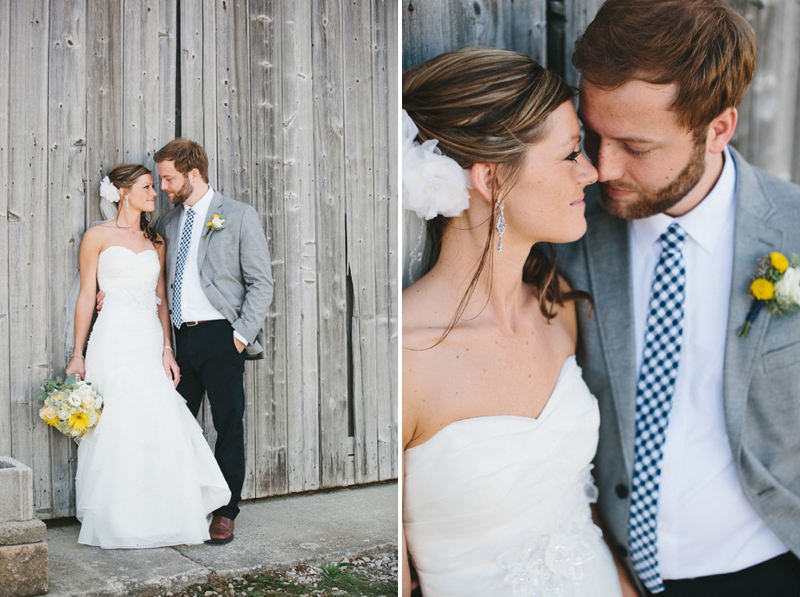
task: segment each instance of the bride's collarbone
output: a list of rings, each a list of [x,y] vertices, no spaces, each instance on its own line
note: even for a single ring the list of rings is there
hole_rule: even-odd
[[[141,230],[137,230],[133,235],[128,229],[118,229],[113,222],[99,225],[99,228],[103,229],[103,237],[100,246],[100,253],[110,248],[115,246],[123,248],[137,254],[147,250],[156,250],[155,245],[147,238]]]

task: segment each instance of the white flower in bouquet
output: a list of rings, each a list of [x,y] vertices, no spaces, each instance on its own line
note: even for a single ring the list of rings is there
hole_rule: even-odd
[[[102,399],[90,383],[79,380],[75,374],[62,381],[60,378],[45,380],[39,390],[38,400],[41,407],[39,413],[40,417],[63,434],[77,439],[96,425],[100,417],[102,405]]]
[[[775,285],[775,293],[783,297],[788,301],[796,305],[800,305],[800,269],[790,267],[784,272],[783,276]]]

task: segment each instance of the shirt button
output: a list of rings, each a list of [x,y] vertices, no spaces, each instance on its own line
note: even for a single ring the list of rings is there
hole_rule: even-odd
[[[627,486],[623,484],[618,484],[615,488],[615,492],[617,496],[621,499],[624,499],[628,497],[629,493]]]

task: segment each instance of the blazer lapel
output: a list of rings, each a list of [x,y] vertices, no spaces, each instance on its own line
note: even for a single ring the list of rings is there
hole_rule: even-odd
[[[214,232],[207,225],[212,219],[215,213],[221,214],[222,211],[223,197],[220,193],[216,191],[207,212],[203,228],[203,232],[200,237],[197,260],[198,270],[201,270],[207,253],[209,241]]]
[[[752,300],[748,289],[755,274],[756,262],[758,258],[772,251],[780,251],[783,240],[784,232],[766,225],[765,221],[776,209],[769,198],[764,194],[754,171],[732,148],[731,150],[736,168],[736,200],[732,281],[723,374],[723,402],[729,439],[736,460],[741,446],[745,409],[751,376],[764,339],[771,314],[764,308],[753,324],[746,338],[739,338],[735,331],[745,322]]]
[[[602,352],[605,359],[623,446],[629,446],[631,450],[623,454],[628,470],[632,470],[632,449],[634,443],[635,427],[636,363],[632,297],[632,282],[630,260],[628,225],[626,221],[603,213],[597,214],[589,219],[585,242],[591,290],[593,296]]]

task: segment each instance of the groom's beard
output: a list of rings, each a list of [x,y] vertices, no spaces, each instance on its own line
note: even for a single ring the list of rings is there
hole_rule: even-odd
[[[170,196],[168,192],[168,197],[171,203],[175,205],[181,205],[190,197],[193,192],[193,187],[190,182],[188,177],[186,177],[184,184],[180,190],[175,192]]]
[[[638,192],[638,198],[631,200],[622,200],[614,198],[605,191],[602,184],[599,185],[601,202],[607,211],[615,216],[628,220],[646,218],[656,214],[665,212],[682,200],[699,182],[705,171],[705,145],[704,140],[696,143],[691,155],[687,164],[677,176],[665,186],[657,189],[646,189],[637,185],[626,183],[614,183],[613,187],[623,190],[629,190]]]

